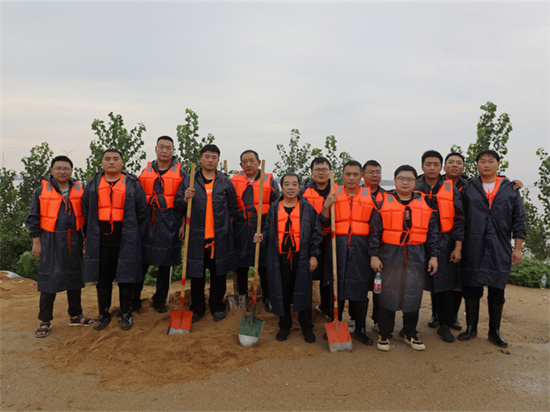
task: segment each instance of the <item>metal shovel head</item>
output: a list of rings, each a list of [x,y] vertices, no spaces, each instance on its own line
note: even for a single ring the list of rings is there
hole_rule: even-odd
[[[335,321],[325,324],[325,327],[329,344],[329,351],[332,352],[352,351],[352,343],[350,334],[347,323],[335,320]]]
[[[193,312],[179,309],[177,310],[172,310],[171,312],[168,333],[168,335],[176,334],[189,333],[191,328],[192,320],[192,316]]]
[[[255,309],[253,309],[250,316],[243,316],[241,320],[238,336],[240,344],[246,347],[254,347],[259,339],[264,325],[264,320],[259,319],[255,315]]]

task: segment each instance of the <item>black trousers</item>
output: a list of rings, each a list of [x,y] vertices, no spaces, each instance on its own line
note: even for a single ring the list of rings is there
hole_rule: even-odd
[[[53,318],[53,310],[56,294],[41,292],[40,296],[38,320],[45,322],[50,322]],[[81,289],[66,290],[68,303],[68,313],[70,317],[75,317],[82,314],[81,297]]]
[[[384,339],[393,337],[393,332],[395,325],[395,312],[381,307],[378,307],[378,325],[381,337]],[[419,317],[419,311],[412,312],[403,312],[403,327],[405,335],[408,337],[416,336],[417,332],[416,329]]]
[[[238,285],[238,294],[248,294],[248,279],[249,267],[237,267]],[[263,266],[258,268],[258,272],[260,279],[260,283],[262,290],[262,295],[263,299],[269,298],[269,289],[267,273],[267,266]]]
[[[210,273],[210,284],[209,307],[211,313],[220,312],[225,311],[225,303],[222,302],[226,292],[226,278],[225,274],[217,276],[215,261],[211,256],[211,249],[206,247],[204,253],[203,276],[200,278],[191,278],[191,301],[190,310],[200,316],[204,315],[206,311],[205,296],[206,274],[206,269],[209,269]]]
[[[440,323],[450,327],[454,324],[456,312],[455,292],[451,290],[450,291],[440,292],[434,293],[435,310],[438,316],[438,319]]]
[[[496,305],[505,303],[505,290],[492,287],[488,285],[488,302]],[[479,300],[483,297],[484,286],[474,287],[463,286],[463,295],[465,300]]]
[[[297,268],[298,264],[291,266],[289,265],[281,265],[281,276],[283,296],[284,316],[279,317],[279,327],[283,330],[291,330],[293,323],[292,318],[291,305],[293,302],[293,297],[295,286]],[[302,330],[313,330],[312,315],[312,310],[310,306],[308,309],[298,312],[299,322]]]
[[[99,266],[99,276],[96,286],[98,294],[98,302],[100,315],[104,312],[109,310],[111,304],[112,286],[113,282],[116,278],[117,267],[120,247],[100,247]],[[131,306],[134,287],[135,283],[118,283],[119,293],[120,311],[123,313],[129,313]]]
[[[170,282],[170,266],[158,266],[158,270],[156,284],[156,292],[152,297],[153,305],[160,305],[164,304],[167,298],[169,290]],[[134,284],[133,293],[133,304],[136,305],[141,304],[141,293],[144,285],[144,281],[142,281]],[[143,268],[143,275],[144,279],[150,265],[144,263]]]

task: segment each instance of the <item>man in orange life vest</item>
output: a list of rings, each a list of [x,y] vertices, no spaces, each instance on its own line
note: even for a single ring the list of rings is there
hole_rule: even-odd
[[[438,262],[438,272],[430,277],[426,272],[425,290],[431,291],[433,318],[438,319],[439,327],[437,332],[442,340],[446,342],[454,342],[455,338],[451,332],[450,328],[461,328],[461,325],[455,325],[455,290],[460,287],[458,263],[462,255],[462,244],[464,236],[464,214],[462,204],[462,198],[459,191],[450,179],[446,180],[440,175],[442,168],[443,159],[440,153],[434,150],[428,150],[422,156],[422,169],[424,174],[419,176],[416,185],[415,190],[425,194],[424,199],[430,208],[438,212],[440,230],[439,235],[440,258]],[[431,321],[430,326],[435,322]]]
[[[175,196],[185,173],[174,155],[174,143],[172,138],[168,136],[162,136],[157,139],[155,150],[157,160],[149,162],[139,177],[140,182],[146,194],[150,215],[142,238],[143,252],[143,272],[145,276],[150,265],[158,265],[158,270],[155,293],[152,297],[152,304],[158,313],[166,313],[168,309],[165,303],[169,291],[170,275],[170,267],[179,265],[181,261],[181,243],[183,236],[182,211],[175,208]],[[143,285],[143,281],[135,284],[132,308],[137,313],[141,307],[140,295]]]
[[[94,329],[103,330],[111,321],[110,311],[112,292],[112,284],[115,277],[118,284],[121,317],[120,328],[128,331],[134,323],[131,312],[132,296],[135,283],[143,281],[142,260],[141,231],[148,217],[146,197],[137,177],[122,171],[124,163],[121,152],[116,149],[107,149],[102,156],[102,171],[89,181],[82,197],[82,211],[86,221],[85,231],[86,235],[85,274],[85,282],[96,282],[100,318]]]
[[[285,341],[292,327],[292,312],[289,307],[292,303],[293,311],[299,313],[299,321],[306,343],[314,343],[316,339],[313,332],[312,313],[312,272],[317,268],[322,234],[317,212],[307,200],[298,196],[300,189],[300,177],[294,173],[287,173],[281,179],[282,198],[272,202],[266,221],[266,227],[262,234],[255,235],[254,239],[255,243],[266,238],[268,273],[273,312],[280,317],[279,328],[276,339],[280,341]]]
[[[520,264],[523,258],[522,247],[526,234],[525,224],[526,215],[520,193],[513,189],[513,183],[497,174],[500,163],[500,156],[494,150],[486,150],[479,153],[476,159],[479,175],[468,182],[462,190],[466,220],[462,267],[462,283],[466,309],[467,330],[459,335],[459,340],[468,340],[476,337],[480,302],[484,286],[488,286],[489,332],[489,340],[500,347],[507,347],[508,343],[500,336],[500,325],[505,298],[504,293],[511,266]],[[515,242],[513,250],[510,241],[512,237]]]
[[[387,191],[379,210],[373,213],[369,243],[371,258],[371,269],[382,274],[382,287],[379,301],[378,316],[378,325],[380,333],[377,348],[382,351],[389,351],[395,320],[395,312],[399,310],[403,311],[403,338],[414,350],[424,350],[426,345],[418,338],[416,329],[423,292],[426,265],[431,276],[437,272],[438,264],[438,226],[436,214],[425,202],[421,194],[413,191],[417,177],[416,171],[412,166],[404,165],[396,169],[394,174],[395,190]],[[430,259],[426,263],[427,255]]]
[[[42,181],[42,186],[35,190],[26,222],[33,240],[32,254],[40,260],[38,274],[38,289],[40,293],[40,309],[38,318],[41,322],[35,333],[36,338],[42,338],[48,336],[53,316],[53,307],[57,292],[67,291],[69,326],[91,326],[95,321],[82,315],[81,296],[81,290],[84,286],[82,269],[83,265],[83,238],[81,230],[84,220],[81,210],[81,199],[83,190],[79,182],[75,181],[71,178],[73,167],[72,161],[67,156],[57,156],[51,162],[51,173],[48,179]]]
[[[331,231],[329,226],[323,229],[323,239],[320,248],[320,254],[317,258],[318,262],[318,266],[312,274],[313,280],[319,280],[320,305],[315,308],[328,319],[333,321],[333,313],[332,268],[328,259],[325,258],[326,253],[330,253]],[[312,175],[312,179],[308,179],[301,188],[299,195],[309,201],[319,215],[323,209],[326,198],[330,192],[330,178],[331,164],[329,160],[324,157],[318,157],[312,160],[310,167]]]
[[[195,174],[194,189],[189,189],[190,175],[186,176],[179,189],[176,198],[176,207],[186,208],[189,199],[193,197],[190,225],[190,232],[187,269],[187,277],[191,278],[191,303],[190,308],[193,312],[193,322],[197,321],[204,316],[206,310],[204,289],[205,283],[206,269],[210,270],[210,286],[209,307],[215,322],[226,318],[224,298],[226,291],[226,274],[237,267],[237,255],[235,249],[233,232],[230,221],[237,213],[237,206],[236,193],[233,185],[226,175],[216,169],[219,162],[220,150],[216,145],[208,144],[200,150],[200,160],[201,166]]]
[[[370,233],[370,220],[372,212],[376,209],[369,189],[359,187],[363,169],[359,162],[352,160],[346,163],[343,168],[343,178],[344,186],[339,186],[335,192],[328,195],[322,212],[320,216],[322,227],[330,227],[330,207],[335,204],[336,242],[336,247],[338,274],[338,292],[340,319],[345,300],[349,300],[349,313],[356,323],[354,335],[359,341],[367,345],[372,345],[373,341],[366,333],[366,316],[368,287],[371,283],[371,273],[369,269],[370,258],[368,248],[368,237]]]
[[[239,301],[241,306],[246,306],[246,299],[248,292],[248,277],[249,267],[254,266],[255,247],[253,240],[256,230],[259,202],[261,170],[259,170],[261,163],[257,152],[253,150],[245,150],[240,157],[240,164],[243,170],[231,179],[236,191],[238,208],[239,212],[233,222],[239,255],[239,265],[237,269]],[[265,219],[271,203],[279,198],[279,187],[271,173],[264,173],[263,199],[262,214],[262,227],[265,227]],[[265,249],[261,246],[260,251],[259,270],[264,308],[267,312],[271,312],[271,306],[269,298],[269,285],[267,279],[267,271],[265,259]]]

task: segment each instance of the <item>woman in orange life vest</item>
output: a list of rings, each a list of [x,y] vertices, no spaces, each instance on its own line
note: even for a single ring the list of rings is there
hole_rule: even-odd
[[[40,260],[38,274],[38,290],[40,294],[40,309],[38,318],[41,322],[35,333],[36,338],[42,338],[48,335],[53,317],[53,307],[57,292],[67,291],[68,311],[70,318],[69,325],[84,326],[92,325],[96,321],[82,316],[81,295],[81,290],[84,286],[83,273],[83,238],[81,230],[84,221],[81,210],[80,202],[83,192],[80,183],[71,179],[73,164],[67,156],[58,156],[51,160],[51,173],[48,179],[42,181],[42,185],[34,191],[30,209],[25,222],[33,239],[32,254]]]
[[[300,178],[294,173],[287,173],[281,179],[281,188],[283,196],[271,204],[266,221],[266,227],[262,234],[256,234],[253,242],[261,242],[266,239],[269,287],[273,312],[280,317],[279,328],[276,339],[280,341],[285,341],[292,327],[292,313],[290,309],[291,303],[294,312],[298,312],[299,322],[306,342],[312,343],[316,340],[313,332],[312,315],[312,273],[317,267],[322,233],[317,213],[307,200],[298,196],[300,188]]]
[[[427,324],[431,327],[436,327],[436,321],[439,325],[437,332],[442,340],[446,342],[454,342],[455,338],[451,332],[451,327],[458,330],[462,328],[455,317],[456,313],[455,300],[455,290],[460,289],[459,272],[459,264],[462,254],[462,244],[464,236],[464,216],[461,193],[453,184],[452,180],[445,180],[441,174],[443,158],[440,153],[430,149],[422,155],[422,169],[424,174],[419,176],[414,190],[424,193],[424,199],[428,206],[437,212],[440,229],[438,236],[439,238],[440,256],[437,273],[432,277],[426,272],[425,289],[431,292],[432,306],[432,320]]]
[[[395,312],[399,310],[403,311],[403,331],[399,333],[414,350],[424,350],[425,346],[418,337],[416,329],[423,291],[426,267],[432,276],[438,271],[438,226],[436,214],[425,203],[421,194],[413,191],[417,175],[416,171],[412,166],[404,165],[396,169],[394,175],[395,189],[385,193],[383,202],[379,210],[373,213],[369,243],[369,252],[371,256],[371,268],[382,274],[382,287],[379,303],[378,323],[380,334],[377,346],[379,350],[388,351],[394,327]],[[427,255],[430,259],[426,263]]]
[[[500,326],[503,308],[505,301],[504,292],[510,272],[511,265],[518,265],[523,260],[522,247],[526,234],[525,224],[526,215],[520,193],[514,189],[514,185],[506,178],[497,175],[500,159],[499,154],[492,150],[485,150],[478,154],[476,161],[480,175],[470,180],[462,190],[466,220],[462,267],[462,283],[466,309],[467,330],[459,335],[459,340],[469,340],[476,337],[480,303],[484,287],[488,285],[489,332],[488,339],[499,347],[508,347],[507,343],[500,334]],[[511,247],[511,238],[514,238],[514,248]]]
[[[99,330],[104,329],[111,320],[110,311],[113,279],[118,282],[121,318],[120,327],[124,330],[130,329],[134,323],[131,313],[132,295],[134,284],[143,280],[142,260],[141,233],[148,217],[146,197],[137,177],[121,171],[124,164],[121,152],[116,149],[107,149],[102,156],[102,171],[89,181],[82,197],[82,211],[86,221],[85,231],[86,235],[86,246],[84,276],[86,282],[96,282],[100,318],[94,329]]]

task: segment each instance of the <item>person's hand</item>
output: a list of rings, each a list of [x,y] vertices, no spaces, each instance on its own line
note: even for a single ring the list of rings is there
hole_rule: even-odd
[[[40,258],[41,254],[41,248],[40,237],[35,237],[37,238],[33,238],[32,254],[37,258]]]
[[[461,253],[461,249],[455,248],[452,252],[450,256],[450,261],[454,263],[458,263],[461,259],[462,255]]]
[[[523,183],[519,180],[516,179],[516,180],[511,181],[514,183],[513,190],[515,190],[522,189],[523,187]]]
[[[518,265],[522,262],[523,258],[523,255],[521,250],[518,250],[514,249],[512,253],[511,260],[513,266],[517,266]]]
[[[190,199],[193,198],[193,197],[195,193],[195,189],[187,188],[185,191],[184,197],[184,201],[187,202],[189,198]]]
[[[433,276],[437,271],[438,269],[438,264],[437,257],[432,257],[429,259],[428,266],[428,270],[429,274]]]
[[[323,207],[329,209],[336,201],[336,196],[334,193],[330,193],[325,200]]]
[[[263,235],[260,233],[256,233],[255,235],[254,233],[254,237],[253,239],[254,243],[262,243],[263,241]]]
[[[376,256],[372,256],[371,259],[371,267],[373,271],[378,272],[382,272],[383,268],[383,265],[380,259]]]
[[[309,262],[309,272],[313,272],[317,267],[318,266],[318,262],[316,257],[310,257]]]
[[[184,238],[185,228],[185,224],[184,222],[180,228],[179,227],[178,237],[179,241],[182,241]]]

